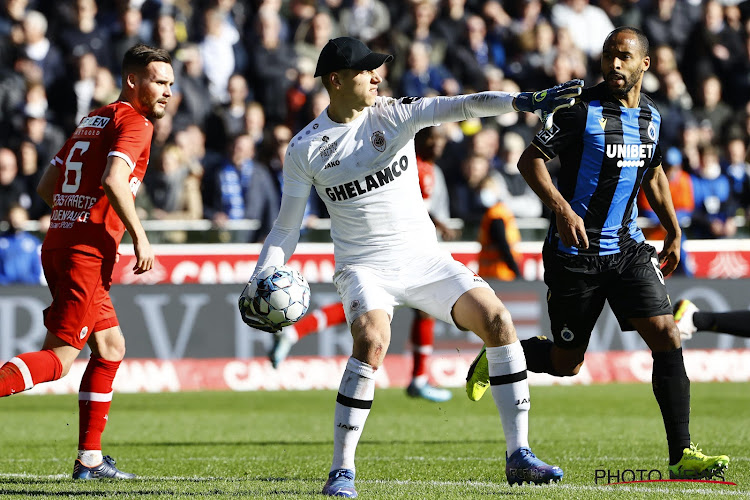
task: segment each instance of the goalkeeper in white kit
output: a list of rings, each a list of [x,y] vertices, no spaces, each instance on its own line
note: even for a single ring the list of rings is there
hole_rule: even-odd
[[[486,92],[448,97],[394,99],[378,96],[378,85],[383,81],[376,69],[393,58],[389,55],[376,53],[354,38],[343,37],[330,40],[319,55],[316,72],[330,95],[330,105],[291,140],[286,153],[281,211],[263,246],[253,278],[265,267],[285,264],[295,250],[310,188],[314,186],[330,213],[336,267],[333,280],[342,301],[353,338],[353,350],[341,380],[334,413],[334,451],[330,472],[322,494],[355,498],[355,452],[374,398],[376,374],[385,357],[391,337],[390,324],[395,306],[416,308],[459,328],[476,333],[487,345],[492,394],[499,412],[506,441],[506,476],[509,484],[544,483],[561,480],[564,471],[541,461],[531,451],[528,439],[529,390],[526,375],[526,362],[509,313],[489,285],[439,247],[435,229],[421,197],[413,138],[420,129],[438,124],[519,111],[536,112],[549,127],[553,111],[573,104],[584,83],[577,79],[537,93]],[[243,320],[251,327],[274,333],[280,329],[251,308],[256,286],[252,277],[238,301]]]

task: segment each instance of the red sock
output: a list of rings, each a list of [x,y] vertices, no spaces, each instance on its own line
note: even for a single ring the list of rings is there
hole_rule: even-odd
[[[346,320],[342,303],[339,302],[327,305],[308,313],[294,325],[296,331],[299,339],[309,334],[317,332],[327,327],[337,325],[342,323]]]
[[[413,347],[413,377],[423,376],[427,374],[427,361],[433,350],[434,330],[435,319],[431,318],[426,318],[422,317],[418,314],[416,314],[412,324],[411,335],[411,339]]]
[[[11,359],[0,368],[0,397],[31,389],[34,385],[59,379],[62,373],[62,365],[60,360],[52,350],[41,350],[41,351],[25,353]]]
[[[108,413],[113,395],[112,386],[120,361],[110,361],[91,356],[82,379],[79,394],[79,450],[101,450],[101,436],[107,423]]]

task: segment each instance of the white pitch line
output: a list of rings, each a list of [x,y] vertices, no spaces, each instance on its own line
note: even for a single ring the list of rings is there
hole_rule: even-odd
[[[514,491],[528,491],[528,492],[558,489],[581,492],[586,491],[595,491],[603,493],[610,492],[685,494],[735,497],[748,497],[748,490],[726,485],[719,485],[715,488],[703,487],[670,487],[658,486],[650,487],[639,485],[581,485],[559,484],[527,486],[522,486],[517,489],[507,486],[503,483],[468,481],[370,480],[359,480],[358,484],[406,485],[419,486],[448,487],[468,487],[502,489],[508,488]],[[208,477],[196,476],[139,476],[137,480],[148,481],[175,481],[200,482],[223,481],[236,482],[237,478]],[[4,478],[21,478],[57,480],[71,478],[68,474],[38,475],[23,473],[0,473],[0,482]],[[303,479],[290,479],[282,482],[311,482]],[[248,483],[257,482],[265,482],[267,480],[241,479]]]

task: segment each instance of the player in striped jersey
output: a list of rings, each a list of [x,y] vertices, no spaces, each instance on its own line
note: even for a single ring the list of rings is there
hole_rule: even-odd
[[[583,92],[581,102],[556,114],[551,129],[540,131],[521,157],[519,168],[527,182],[553,213],[543,252],[546,282],[548,286],[548,308],[554,342],[539,337],[522,342],[529,370],[561,376],[575,375],[580,370],[594,325],[607,300],[624,330],[637,330],[651,350],[653,357],[653,391],[661,410],[667,436],[670,476],[674,478],[708,478],[722,475],[730,460],[725,455],[705,456],[691,444],[689,428],[690,404],[690,382],[685,371],[679,332],[674,319],[664,280],[679,264],[681,232],[672,202],[667,178],[662,169],[659,142],[660,114],[654,102],[641,91],[642,79],[650,64],[648,39],[639,29],[622,27],[612,31],[605,41],[601,58],[602,83]],[[636,197],[641,187],[666,232],[663,249],[659,254],[648,244],[636,222]],[[486,379],[481,354],[472,366],[467,386],[470,398]],[[561,168],[556,188],[544,163],[556,156],[560,156]]]

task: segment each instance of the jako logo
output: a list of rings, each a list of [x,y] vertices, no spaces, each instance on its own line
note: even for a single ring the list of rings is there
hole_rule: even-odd
[[[334,167],[334,166],[338,166],[340,165],[340,161],[338,160],[333,160],[325,165],[324,168],[324,169],[328,169]]]

